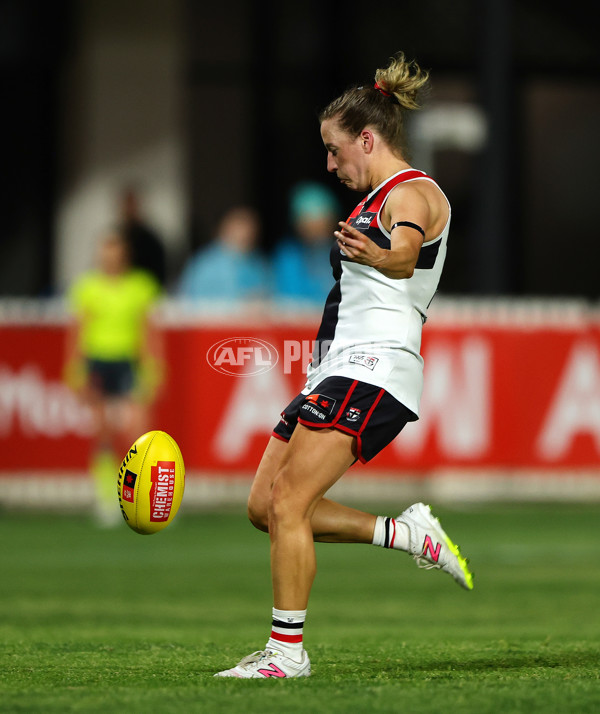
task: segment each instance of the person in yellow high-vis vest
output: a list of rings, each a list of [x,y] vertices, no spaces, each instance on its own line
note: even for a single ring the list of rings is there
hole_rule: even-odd
[[[101,240],[98,253],[98,267],[83,274],[70,286],[67,298],[73,318],[67,334],[67,352],[64,378],[93,412],[94,435],[90,466],[96,487],[96,513],[100,523],[110,525],[120,520],[116,492],[116,476],[121,456],[135,439],[148,428],[149,409],[163,380],[162,340],[151,315],[161,291],[160,285],[148,271],[130,268],[128,243],[119,231],[112,231]]]

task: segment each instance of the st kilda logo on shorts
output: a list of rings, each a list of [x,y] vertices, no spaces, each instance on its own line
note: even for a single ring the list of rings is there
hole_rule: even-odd
[[[354,407],[350,407],[345,415],[346,420],[350,422],[355,422],[359,420],[361,415],[361,409]]]
[[[279,356],[275,347],[265,340],[249,337],[235,337],[222,340],[212,345],[207,352],[207,362],[214,370],[226,375],[240,377],[254,376],[270,370],[278,363]]]

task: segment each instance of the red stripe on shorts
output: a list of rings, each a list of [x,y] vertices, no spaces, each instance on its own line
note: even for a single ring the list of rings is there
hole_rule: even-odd
[[[377,397],[374,401],[365,418],[358,433],[361,435],[367,425],[370,418],[377,405],[381,399],[385,392],[385,390],[381,389]]]
[[[284,442],[284,443],[288,443],[289,441],[289,440],[273,431],[271,435],[271,436]]]

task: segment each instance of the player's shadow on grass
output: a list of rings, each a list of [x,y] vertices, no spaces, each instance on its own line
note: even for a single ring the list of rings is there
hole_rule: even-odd
[[[416,672],[425,672],[431,677],[440,677],[453,672],[481,674],[487,671],[510,670],[551,669],[561,668],[568,669],[587,667],[596,669],[598,664],[598,649],[575,652],[530,653],[516,652],[506,652],[493,656],[460,660],[445,660],[435,659],[416,663],[409,660],[402,662],[385,664],[380,663],[389,676],[393,677],[408,678]]]

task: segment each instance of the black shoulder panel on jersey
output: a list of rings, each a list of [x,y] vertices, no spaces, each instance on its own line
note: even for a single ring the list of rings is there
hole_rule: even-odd
[[[428,244],[424,244],[421,248],[415,268],[420,269],[433,269],[439,250],[441,243],[441,239],[439,239],[434,242]]]
[[[334,285],[327,298],[320,327],[317,334],[314,347],[313,354],[312,366],[317,367],[326,355],[335,336],[340,303],[342,298],[339,279]]]

